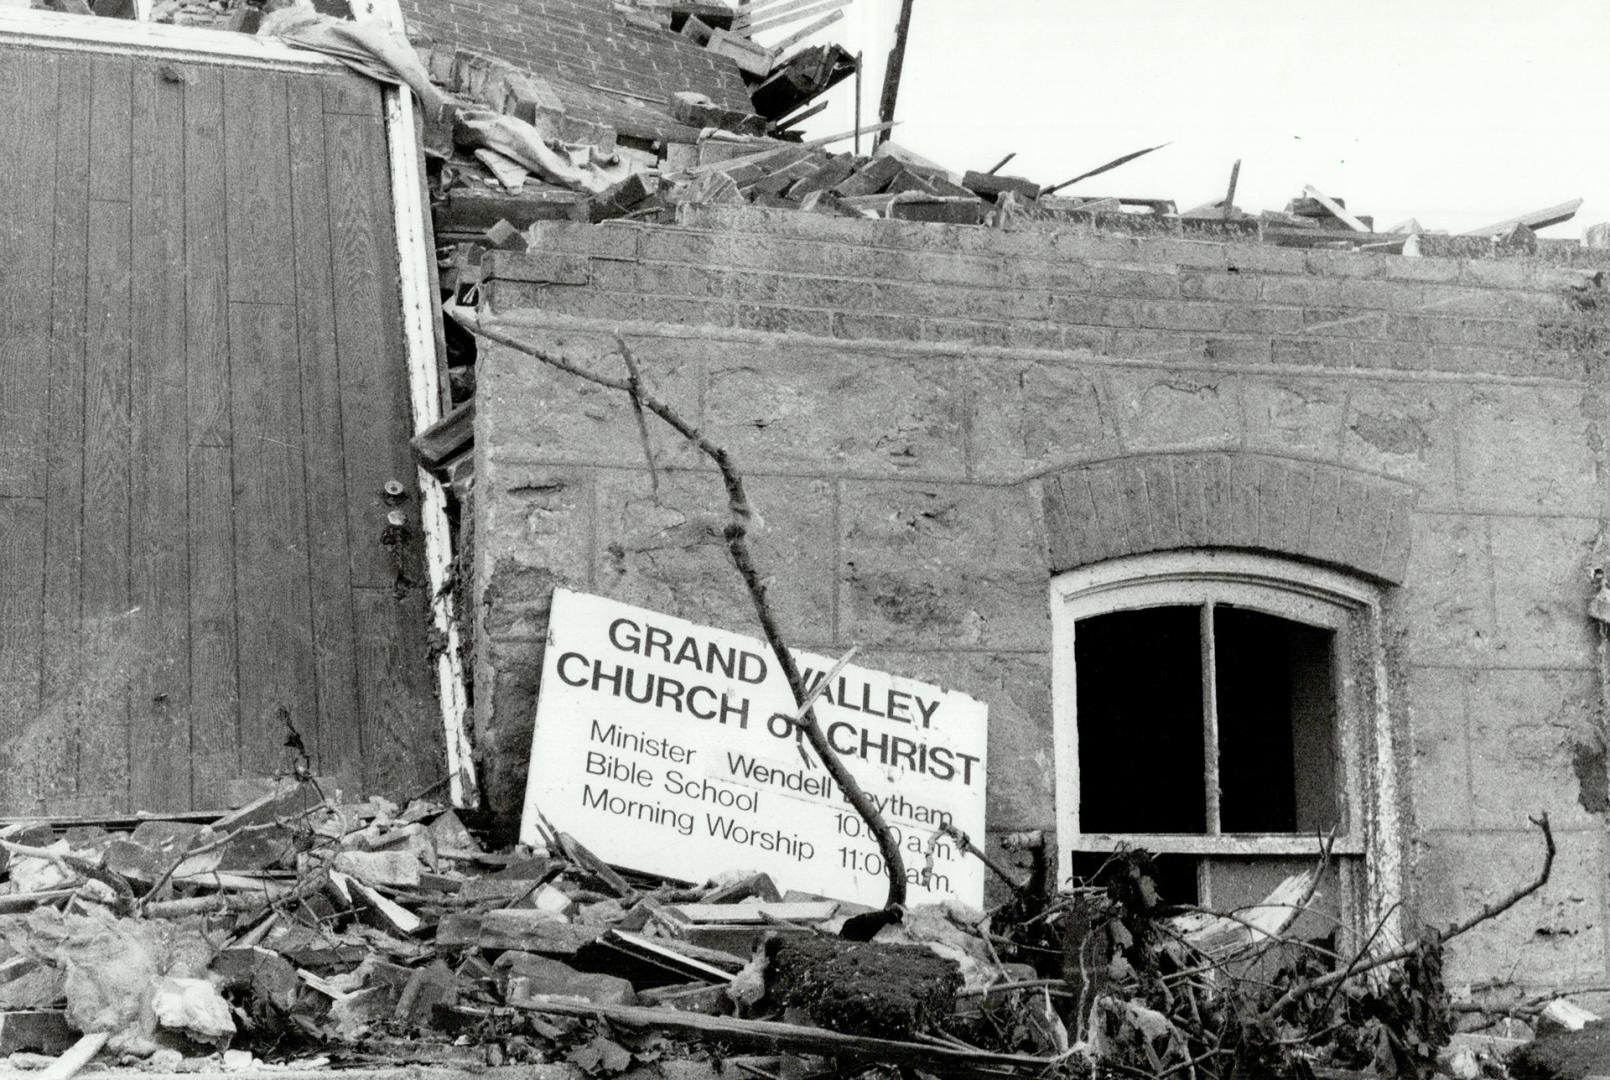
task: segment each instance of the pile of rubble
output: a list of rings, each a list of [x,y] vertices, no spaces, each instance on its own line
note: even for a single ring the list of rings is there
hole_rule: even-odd
[[[547,851],[488,852],[458,813],[422,799],[401,808],[379,799],[348,806],[305,779],[282,782],[253,802],[215,822],[148,819],[125,831],[96,826],[12,825],[0,832],[6,880],[0,886],[0,1049],[19,1068],[74,1049],[175,1067],[183,1057],[222,1055],[225,1066],[283,1062],[487,1064],[565,1060],[607,1075],[672,1052],[667,1037],[726,1045],[901,1062],[942,1070],[956,1062],[1011,1071],[1046,1061],[924,1037],[952,1013],[958,991],[1015,975],[994,969],[982,937],[954,912],[930,911],[879,931],[880,945],[842,941],[834,935],[862,908],[816,897],[779,893],[767,876],[747,874],[701,888],[621,875],[568,836],[553,834]],[[737,1019],[775,1014],[787,1021]]]
[[[1089,1076],[1098,1063],[1128,1075],[1310,1075],[1301,1071],[1372,1063],[1384,1075],[1421,1075],[1453,1032],[1436,939],[1400,950],[1390,975],[1284,934],[1315,897],[1323,865],[1293,877],[1259,906],[1226,915],[1171,912],[1159,903],[1144,852],[1114,857],[1098,881],[1055,892],[1040,836],[1014,838],[1034,862],[1026,880],[1002,866],[1014,899],[987,914],[945,904],[890,914],[799,893],[780,894],[766,874],[739,874],[699,887],[624,873],[600,861],[577,839],[546,829],[546,848],[490,851],[460,813],[426,800],[349,804],[308,778],[280,781],[249,804],[214,822],[144,819],[131,829],[22,823],[0,830],[5,879],[0,892],[0,1051],[14,1068],[124,1060],[159,1068],[428,1064],[470,1066],[567,1061],[585,1075],[607,1076],[672,1058],[766,1077],[890,1067],[933,1076]],[[1467,1043],[1442,1059],[1459,1076],[1501,1075],[1490,1043]],[[1517,1061],[1553,1060],[1532,1048]]]

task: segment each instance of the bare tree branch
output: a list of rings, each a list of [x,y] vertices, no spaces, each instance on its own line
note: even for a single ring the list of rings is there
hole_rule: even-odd
[[[744,582],[768,645],[776,657],[797,706],[807,702],[810,688],[806,687],[792,653],[784,641],[748,543],[748,531],[753,514],[742,479],[726,451],[640,384],[631,350],[617,333],[616,337],[632,377],[624,380],[597,373],[520,340],[463,308],[453,308],[450,313],[457,321],[483,338],[515,350],[583,380],[630,395],[635,404],[658,417],[712,461],[719,470],[728,496],[729,519],[724,534],[730,556]],[[797,724],[835,782],[877,840],[889,881],[886,909],[902,907],[907,899],[904,861],[893,833],[878,809],[828,741],[812,707],[799,710]]]
[[[1275,1017],[1293,1002],[1304,995],[1374,969],[1406,959],[1428,944],[1442,944],[1503,913],[1542,888],[1549,880],[1557,851],[1547,812],[1530,821],[1542,831],[1545,847],[1544,862],[1535,881],[1517,889],[1502,900],[1486,905],[1472,915],[1441,930],[1432,930],[1413,942],[1359,963],[1358,958],[1344,969],[1327,973],[1297,984],[1287,991],[1263,1014],[1266,1019]]]

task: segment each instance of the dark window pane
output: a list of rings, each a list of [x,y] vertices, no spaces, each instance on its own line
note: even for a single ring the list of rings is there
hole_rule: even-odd
[[[1259,612],[1222,605],[1215,608],[1215,640],[1220,759],[1221,829],[1224,833],[1327,831],[1337,819],[1334,690],[1331,631]]]
[[[1081,830],[1090,833],[1204,833],[1206,826],[1201,673],[1200,610],[1194,607],[1163,607],[1109,613],[1078,621],[1075,633],[1075,648]]]
[[[1192,905],[1199,902],[1198,879],[1198,857],[1188,855],[1164,854],[1153,856],[1149,863],[1148,876],[1152,879],[1160,905]],[[1078,884],[1108,886],[1117,874],[1127,873],[1129,865],[1125,855],[1077,852],[1072,854],[1072,876]]]

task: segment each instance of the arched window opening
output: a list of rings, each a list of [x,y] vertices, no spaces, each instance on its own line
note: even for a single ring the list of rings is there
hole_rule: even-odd
[[[1166,900],[1225,908],[1257,903],[1284,877],[1313,864],[1324,838],[1334,836],[1332,871],[1321,885],[1322,911],[1348,930],[1389,911],[1400,891],[1395,784],[1376,588],[1345,575],[1294,562],[1233,551],[1147,553],[1061,574],[1052,581],[1058,830],[1065,874],[1086,877],[1120,847],[1143,847],[1158,856],[1159,885]]]

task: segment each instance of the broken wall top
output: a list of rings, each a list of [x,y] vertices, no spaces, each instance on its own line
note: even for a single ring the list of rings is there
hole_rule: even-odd
[[[634,25],[612,9],[606,0],[401,0],[411,38],[481,52],[516,65],[540,77],[562,79],[582,87],[663,107],[677,91],[698,92],[723,106],[748,112],[752,104],[736,63],[675,34]]]

